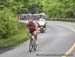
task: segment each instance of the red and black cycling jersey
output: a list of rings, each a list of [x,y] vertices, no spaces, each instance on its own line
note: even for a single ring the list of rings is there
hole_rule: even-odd
[[[27,25],[28,29],[31,30],[35,30],[36,28],[36,27],[35,23],[31,22],[30,21]]]

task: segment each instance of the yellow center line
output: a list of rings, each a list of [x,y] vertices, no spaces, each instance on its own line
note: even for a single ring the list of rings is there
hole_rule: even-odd
[[[66,52],[64,56],[61,57],[67,57],[75,48],[75,41],[74,43],[70,49]],[[63,27],[68,29],[72,31],[73,32],[75,32],[75,30],[72,28],[68,26],[61,24],[60,25],[60,26],[64,26]]]
[[[66,52],[64,56],[61,57],[66,57],[74,50],[75,46],[75,41],[74,43],[70,49]]]

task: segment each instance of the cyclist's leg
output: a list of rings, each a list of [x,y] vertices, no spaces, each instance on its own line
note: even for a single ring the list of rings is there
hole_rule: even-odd
[[[34,32],[35,39],[37,42],[37,31],[35,29]]]
[[[36,45],[38,45],[37,40],[37,31],[35,29],[34,33],[35,37],[35,41]]]
[[[31,37],[30,35],[30,42],[31,44],[33,39],[32,38],[33,35],[35,39],[37,42],[37,33],[35,29],[33,30],[31,30],[30,33]]]
[[[33,39],[32,38],[32,31],[30,31],[29,34],[30,38],[29,36],[30,40],[30,46],[31,44]]]
[[[34,30],[34,34],[35,40],[34,51],[36,51],[37,45],[37,32],[38,31]]]

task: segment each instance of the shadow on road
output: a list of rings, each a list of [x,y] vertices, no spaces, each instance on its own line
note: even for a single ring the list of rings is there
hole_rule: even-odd
[[[7,47],[0,47],[0,54],[4,53],[15,48],[17,46],[11,46]]]

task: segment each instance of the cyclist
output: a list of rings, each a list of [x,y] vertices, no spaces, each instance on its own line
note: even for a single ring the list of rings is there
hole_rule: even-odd
[[[32,35],[36,36],[35,37],[36,42],[37,40],[37,36],[36,25],[33,21],[34,20],[29,20],[28,24],[27,25],[29,33],[30,39],[30,43],[31,45],[33,38],[32,40]]]

